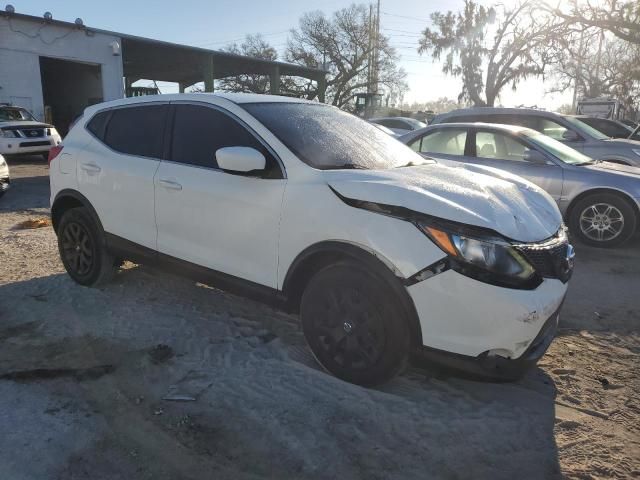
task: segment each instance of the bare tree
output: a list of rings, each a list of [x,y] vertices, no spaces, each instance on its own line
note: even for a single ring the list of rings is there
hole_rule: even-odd
[[[270,83],[268,75],[260,74],[242,74],[234,76],[226,77],[218,80],[217,85],[220,90],[234,92],[244,92],[265,94],[270,92]],[[275,48],[265,41],[261,35],[247,35],[244,41],[239,45],[234,43],[224,48],[223,51],[236,54],[273,61],[278,60],[278,54]]]
[[[326,97],[334,105],[341,107],[346,106],[356,92],[366,91],[369,84],[367,72],[372,50],[376,44],[370,41],[370,20],[368,7],[364,5],[352,5],[347,8],[339,10],[329,17],[318,11],[305,14],[300,20],[298,29],[292,30],[288,43],[285,55],[287,61],[315,68],[323,68],[328,71]],[[401,97],[407,88],[405,72],[396,66],[398,58],[395,51],[389,44],[388,38],[381,34],[378,39],[379,54],[378,67],[378,86],[391,98]],[[292,79],[283,86],[288,93],[298,93],[312,99],[316,94],[316,86],[310,82]]]
[[[550,6],[546,7],[555,14],[573,24],[579,24],[584,26],[601,28],[609,31],[619,38],[631,43],[640,44],[640,2],[636,0],[605,0],[601,2],[590,0],[567,0]]]
[[[471,100],[472,104],[493,106],[502,89],[509,84],[514,90],[520,81],[529,77],[543,75],[550,60],[549,45],[567,29],[566,22],[550,14],[542,14],[532,1],[524,0],[511,9],[501,6],[487,8],[471,0],[465,0],[464,9],[459,12],[434,12],[431,16],[434,27],[425,29],[418,48],[419,53],[430,53],[434,59],[439,60],[444,56],[443,72],[462,79],[463,87],[459,99]]]
[[[556,60],[551,73],[557,81],[551,91],[564,91],[570,88],[577,88],[578,97],[596,97],[604,95],[612,96],[632,107],[637,105],[640,100],[640,45],[635,45],[615,37],[609,39],[600,37],[603,32],[599,29],[592,28],[580,33],[579,39],[575,34],[564,39],[557,45]]]

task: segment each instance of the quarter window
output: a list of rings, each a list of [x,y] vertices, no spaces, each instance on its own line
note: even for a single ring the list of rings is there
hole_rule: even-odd
[[[116,151],[126,154],[155,158],[162,157],[163,138],[166,115],[168,109],[167,105],[145,105],[133,107],[120,108],[112,111],[104,137],[104,143]]]
[[[106,111],[98,113],[89,121],[87,125],[87,129],[103,142],[104,140],[104,134],[107,120],[110,112]]]
[[[517,161],[525,161],[524,157],[527,150],[526,146],[512,137],[499,132],[488,132],[478,131],[476,134],[476,155],[478,158],[510,160]]]
[[[442,128],[426,135],[412,144],[411,148],[421,153],[427,153],[455,155],[464,155],[467,132],[466,130],[451,128]]]
[[[171,161],[203,167],[218,168],[215,156],[217,150],[224,147],[237,146],[250,147],[262,152],[267,161],[267,172],[280,172],[278,165],[268,149],[245,127],[225,113],[213,108],[195,105],[175,105],[175,111],[172,142],[170,157]]]

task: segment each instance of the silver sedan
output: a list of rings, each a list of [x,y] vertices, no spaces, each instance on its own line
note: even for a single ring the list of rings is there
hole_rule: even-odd
[[[425,156],[434,157],[450,164],[460,163],[498,168],[523,177],[547,191],[556,201],[568,224],[571,232],[585,243],[595,246],[608,247],[620,245],[634,235],[640,223],[640,168],[636,167],[594,160],[563,144],[532,129],[508,125],[476,123],[448,123],[434,125],[400,136],[399,140]]]

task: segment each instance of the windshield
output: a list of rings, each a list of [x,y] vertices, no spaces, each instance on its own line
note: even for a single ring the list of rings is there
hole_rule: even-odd
[[[526,131],[522,133],[529,141],[557,158],[563,162],[568,164],[579,165],[594,162],[591,158],[582,154],[576,150],[556,140],[541,133],[533,131]]]
[[[580,133],[595,139],[602,140],[609,139],[610,137],[606,135],[592,127],[573,117],[569,116],[565,116],[564,118]]]
[[[406,121],[411,124],[414,129],[415,130],[426,127],[427,125],[424,123],[416,119],[406,117],[405,120]]]
[[[277,102],[279,103],[255,103],[242,105],[247,111],[261,122],[284,144],[305,163],[315,168],[324,170],[335,169],[387,169],[410,165],[431,163],[397,140],[362,119],[331,106],[321,104]]]
[[[0,107],[0,121],[34,121],[35,119],[26,109],[16,108]]]

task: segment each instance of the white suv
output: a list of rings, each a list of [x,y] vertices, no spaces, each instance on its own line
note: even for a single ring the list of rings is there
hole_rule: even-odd
[[[127,99],[89,107],[51,157],[51,214],[62,260],[71,278],[85,286],[105,283],[123,259],[158,264],[193,275],[199,281],[274,302],[300,313],[304,334],[319,363],[342,379],[365,385],[380,383],[395,375],[414,352],[487,377],[515,378],[539,359],[553,338],[572,267],[573,251],[566,238],[561,216],[552,198],[531,183],[510,174],[479,166],[452,168],[425,159],[366,122],[328,105],[274,96],[238,94],[186,94]]]
[[[56,129],[51,125],[37,121],[29,111],[23,108],[2,104],[0,104],[0,154],[9,155],[32,154],[40,154],[46,157],[50,149],[60,144],[62,140]]]

